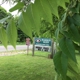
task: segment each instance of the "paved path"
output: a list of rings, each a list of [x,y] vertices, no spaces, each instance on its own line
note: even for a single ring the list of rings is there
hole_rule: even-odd
[[[14,46],[9,45],[7,48],[7,50],[4,46],[0,46],[0,52],[11,51],[15,50],[13,47]],[[27,46],[25,45],[16,45],[16,50],[25,50],[27,49]],[[32,49],[32,45],[31,46],[30,44],[29,49]]]

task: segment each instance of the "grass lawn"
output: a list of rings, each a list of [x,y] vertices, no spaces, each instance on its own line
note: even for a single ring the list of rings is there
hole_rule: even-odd
[[[53,61],[52,59],[48,59],[47,57],[49,53],[45,52],[40,52],[36,51],[35,54],[35,56],[31,56],[31,52],[30,51],[29,55],[25,54],[19,54],[11,56],[0,56],[0,80],[54,80],[55,72],[54,68]],[[77,55],[78,65],[80,67],[80,55]],[[80,72],[80,68],[79,69]]]
[[[0,80],[54,80],[55,73],[54,69],[53,60],[51,59],[46,58],[48,57],[40,57],[42,56],[46,56],[49,54],[45,52],[37,52],[34,54],[39,56],[33,56],[35,57],[31,56],[31,54],[28,55],[24,54],[19,54],[11,56],[0,56]]]

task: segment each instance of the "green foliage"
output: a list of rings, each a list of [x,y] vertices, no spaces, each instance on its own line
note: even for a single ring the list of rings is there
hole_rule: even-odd
[[[64,78],[62,74],[63,73],[59,73],[58,72],[60,70],[56,69],[59,70],[56,72],[60,75],[61,74],[62,75],[62,76],[61,76],[63,80],[67,80],[69,80],[67,78],[71,79],[72,80],[73,80],[71,76],[75,76],[73,77],[77,80],[79,80],[79,74],[77,65],[76,56],[75,58],[76,52],[75,51],[77,50],[79,52],[80,47],[79,49],[80,39],[79,27],[80,25],[79,21],[80,17],[79,19],[80,13],[79,15],[80,11],[79,12],[80,7],[79,6],[80,2],[76,3],[76,1],[73,1],[72,3],[72,0],[70,6],[69,4],[68,10],[64,13],[62,18],[58,24],[58,27],[56,31],[56,35],[55,33],[58,43],[59,41],[59,46],[58,51],[62,51],[62,53],[66,55],[68,59],[68,67],[66,77],[66,79],[64,79]],[[55,55],[54,58],[54,63],[56,60],[55,59]],[[76,13],[75,11],[74,13],[75,10],[73,9],[77,9]],[[60,58],[62,57],[58,56],[56,57]],[[58,54],[57,52],[56,55]],[[58,68],[58,65],[57,66]]]
[[[75,41],[80,43],[80,35],[77,27],[73,24],[71,24],[70,27],[70,31],[69,31],[71,36],[74,41],[75,39]]]
[[[78,74],[79,76],[78,72],[79,73],[78,67],[76,63],[70,59],[67,60],[69,60],[68,65],[68,70],[71,74],[77,76],[75,77],[79,77]],[[68,75],[68,72],[67,75],[69,76],[71,75]],[[72,65],[71,66],[71,64],[72,64]]]
[[[65,54],[74,61],[76,62],[75,54],[75,50],[74,46],[72,42],[72,40],[66,38],[62,38],[59,43],[59,45],[63,53]]]
[[[6,30],[7,30],[7,33],[8,39],[11,44],[15,49],[16,47],[17,35],[17,30],[15,25],[14,18],[13,18],[9,20],[9,23]]]
[[[0,39],[3,44],[5,47],[6,49],[7,47],[7,45],[8,41],[5,29],[3,28],[1,24],[0,25]]]
[[[4,28],[4,22],[9,18],[8,14],[9,15],[5,9],[0,6],[0,40],[5,47],[6,49],[7,47],[8,40],[7,37],[6,30]]]
[[[24,6],[23,2],[18,2],[14,7],[9,10],[11,12],[16,11],[14,10],[20,9]]]
[[[80,15],[78,14],[74,14],[76,15],[72,16],[73,20],[73,22],[76,26],[80,26],[80,21],[79,23],[80,19]]]
[[[33,28],[37,33],[38,35],[39,33],[41,22],[42,20],[46,20],[44,21],[51,23],[49,24],[53,25],[53,21],[52,18],[53,14],[57,16],[59,20],[58,26],[55,33],[56,37],[57,40],[56,40],[59,45],[57,49],[58,52],[55,54],[54,59],[55,68],[57,73],[61,78],[63,80],[72,80],[72,78],[70,74],[78,80],[79,80],[79,75],[78,71],[76,58],[75,55],[76,54],[75,50],[76,50],[80,51],[79,48],[75,47],[74,42],[78,47],[80,43],[80,31],[79,33],[80,27],[79,28],[80,24],[80,21],[79,23],[80,17],[80,1],[78,0],[70,0],[70,4],[69,2],[68,4],[69,0],[55,0],[57,1],[53,0],[35,0],[35,4],[33,4],[29,2],[25,3],[27,2],[24,0],[23,1],[19,1],[14,7],[10,9],[10,11],[19,10],[21,9],[19,8],[23,8],[21,10],[21,15],[19,16],[18,27],[26,34],[32,38],[32,34]],[[11,44],[15,47],[16,40],[15,36],[17,36],[16,33],[17,33],[16,31],[16,27],[15,27],[13,19],[11,19],[10,23],[7,25],[9,25],[7,29],[8,37],[10,40]],[[58,16],[58,10],[59,6],[63,7],[65,9],[64,13],[65,12],[62,16]],[[65,5],[66,1],[68,5],[67,6],[67,11]],[[24,3],[24,7],[23,5]],[[28,5],[25,5],[26,4]]]
[[[2,19],[8,16],[8,14],[6,10],[0,6],[0,19]]]
[[[54,36],[55,29],[54,26],[50,23],[44,20],[41,21],[40,34],[39,33],[40,37],[53,38]]]
[[[23,28],[22,31],[31,37],[31,33],[30,35],[31,31],[30,28],[31,30],[33,26],[34,28],[35,30],[36,28],[36,31],[39,35],[40,24],[42,23],[40,23],[42,19],[44,19],[52,24],[53,24],[52,21],[52,13],[53,13],[57,16],[58,16],[58,12],[57,9],[59,5],[61,5],[61,2],[60,4],[61,1],[60,2],[58,1],[55,2],[55,4],[53,0],[49,1],[49,0],[48,1],[44,0],[45,1],[39,0],[35,0],[35,4],[31,4],[27,6],[27,7],[27,11],[26,8],[25,9],[25,10],[22,10],[22,15],[26,10],[26,13],[24,14],[26,14],[23,18],[23,20],[26,16],[26,23],[27,25],[26,26],[23,31]],[[19,4],[18,3],[12,8],[10,9],[17,10],[18,9],[19,11],[19,8],[15,6]],[[62,8],[63,6],[65,9],[64,2],[68,2],[68,0],[62,2]],[[30,30],[29,28],[29,32],[27,31],[28,32],[27,34],[25,30],[28,29],[26,27],[29,26]],[[24,1],[22,2],[25,4]],[[22,20],[20,23],[23,22]],[[27,5],[23,5],[25,6],[26,7],[26,6]]]
[[[25,16],[27,14],[23,12],[21,15],[20,14],[18,25],[19,23],[18,27],[26,34],[32,38],[32,33],[31,26],[31,22],[27,27],[27,23],[31,21],[27,20],[29,18]],[[29,26],[29,27],[28,28],[28,26]]]
[[[66,78],[67,69],[68,65],[68,59],[66,55],[60,51],[58,52],[57,52],[53,59],[54,59],[54,63],[55,67],[57,73],[62,75],[64,79],[65,80]]]

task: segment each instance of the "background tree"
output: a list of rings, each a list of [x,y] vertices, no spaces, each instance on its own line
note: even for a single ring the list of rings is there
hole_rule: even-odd
[[[42,20],[41,22],[40,35],[42,37],[49,38],[53,38],[55,36],[53,36],[55,31],[54,30],[54,26],[45,20]]]
[[[0,6],[0,19],[2,19],[8,16],[8,14],[6,10]]]
[[[22,32],[20,28],[18,28],[18,18],[20,17],[17,16],[13,19],[15,19],[15,24],[17,28],[17,32],[18,30],[17,34],[18,32],[17,42],[25,42],[26,38],[30,37],[29,36]]]

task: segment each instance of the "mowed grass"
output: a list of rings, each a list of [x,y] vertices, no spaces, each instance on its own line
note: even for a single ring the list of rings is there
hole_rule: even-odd
[[[54,66],[53,61],[54,60],[50,59],[47,58],[49,53],[45,52],[40,52],[36,51],[34,56],[33,57],[30,51],[29,55],[25,54],[19,54],[11,56],[0,56],[0,80],[54,80],[55,74]],[[79,70],[80,72],[80,55],[77,55],[78,64]]]
[[[37,52],[34,54],[39,56],[31,56],[31,54],[27,55],[28,54],[19,54],[11,56],[0,56],[0,80],[54,80],[55,72],[54,68],[53,61],[52,59],[48,59],[47,57],[48,53],[44,52]],[[44,56],[46,57],[43,57]]]

